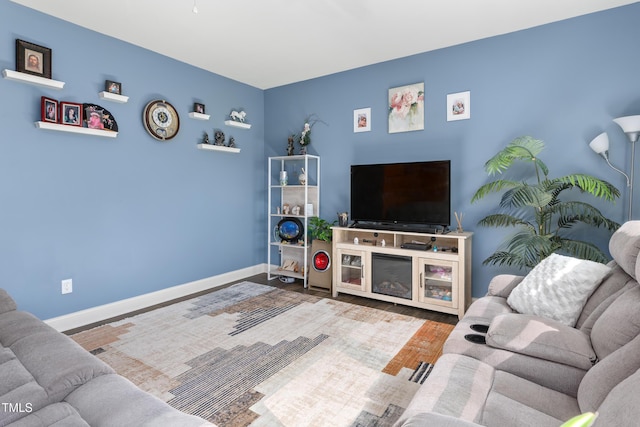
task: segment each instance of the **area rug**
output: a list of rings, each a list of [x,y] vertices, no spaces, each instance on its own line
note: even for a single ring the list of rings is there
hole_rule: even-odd
[[[397,420],[441,353],[442,345],[452,329],[450,325],[248,282],[242,282],[193,299],[174,304],[76,334],[72,338],[138,386],[184,412],[197,415],[220,426],[380,426],[390,426]]]

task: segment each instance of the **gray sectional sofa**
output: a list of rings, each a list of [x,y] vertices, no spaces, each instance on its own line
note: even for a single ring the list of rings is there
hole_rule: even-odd
[[[119,427],[134,426],[177,426],[184,427],[213,425],[200,418],[182,413],[153,396],[141,390],[128,380],[116,374],[110,367],[78,345],[66,335],[58,332],[27,312],[17,311],[15,302],[4,290],[0,289],[0,427],[91,426]]]
[[[578,307],[576,324],[570,325],[538,314],[516,312],[510,304],[512,295],[521,286],[530,286],[528,276],[497,275],[490,284],[488,294],[473,302],[446,342],[441,357],[395,426],[461,426],[532,427],[559,426],[571,418],[585,412],[599,412],[594,427],[620,427],[640,425],[640,289],[636,278],[640,277],[640,220],[624,223],[611,237],[609,247],[613,260],[608,265],[611,269],[586,297],[586,302]],[[553,283],[555,275],[549,271],[548,283]],[[534,301],[542,296],[533,293],[529,298]]]

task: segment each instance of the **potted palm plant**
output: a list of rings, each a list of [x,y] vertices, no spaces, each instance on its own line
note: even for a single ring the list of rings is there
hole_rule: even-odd
[[[332,285],[332,271],[331,267],[332,251],[332,227],[336,222],[331,223],[318,217],[313,217],[309,219],[308,229],[309,227],[309,236],[311,240],[311,258],[309,274],[309,286],[330,290]]]
[[[548,168],[538,156],[544,148],[544,143],[539,140],[526,136],[517,138],[485,163],[485,170],[491,176],[505,172],[513,166],[525,164],[529,167],[533,179],[523,180],[497,179],[481,186],[472,197],[472,203],[492,193],[502,193],[498,212],[489,215],[479,221],[478,225],[490,227],[515,227],[515,233],[506,239],[498,250],[484,260],[482,264],[513,266],[523,269],[530,269],[552,253],[557,252],[580,258],[604,263],[608,261],[607,255],[591,242],[572,239],[568,232],[573,226],[580,223],[597,228],[602,227],[612,232],[621,225],[604,217],[600,211],[586,202],[564,200],[559,196],[567,190],[575,189],[601,199],[614,202],[620,195],[619,190],[608,182],[585,174],[572,174],[556,178],[550,178]]]

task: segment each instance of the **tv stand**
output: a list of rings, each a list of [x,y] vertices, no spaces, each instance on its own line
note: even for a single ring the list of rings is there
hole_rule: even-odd
[[[354,227],[333,227],[333,296],[337,297],[339,292],[457,315],[461,319],[471,301],[471,263],[472,233],[466,232],[431,233],[391,230],[380,228],[360,228],[359,224]]]

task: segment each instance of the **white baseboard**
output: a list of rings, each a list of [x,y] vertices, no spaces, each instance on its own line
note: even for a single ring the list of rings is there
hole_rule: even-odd
[[[84,326],[132,312],[199,292],[215,288],[234,281],[241,280],[259,274],[267,272],[267,264],[262,264],[214,276],[130,298],[45,320],[47,324],[59,331],[65,331]]]

